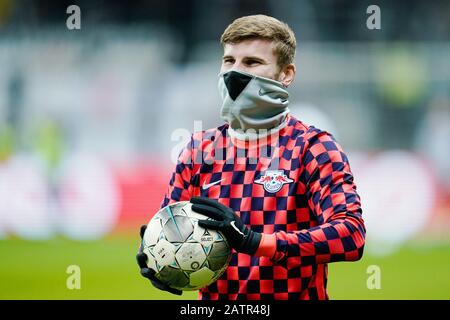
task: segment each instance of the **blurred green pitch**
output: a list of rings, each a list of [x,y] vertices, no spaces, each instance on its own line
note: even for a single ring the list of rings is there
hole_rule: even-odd
[[[99,241],[80,242],[59,238],[47,241],[28,241],[16,239],[0,240],[0,299],[197,299],[197,292],[184,292],[181,297],[173,295],[154,289],[147,280],[140,276],[135,257],[139,240],[138,236],[122,235],[113,235]],[[450,299],[450,242],[431,245],[407,245],[393,255],[385,257],[377,257],[366,254],[361,261],[329,264],[329,273],[328,290],[331,299]],[[65,284],[69,276],[66,272],[68,265],[78,265],[81,269],[81,290],[69,290]],[[368,290],[366,284],[369,275],[366,271],[369,265],[378,265],[381,269],[381,289]]]

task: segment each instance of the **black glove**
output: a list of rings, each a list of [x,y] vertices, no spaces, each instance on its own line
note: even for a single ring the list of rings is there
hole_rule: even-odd
[[[147,267],[147,263],[148,257],[143,251],[142,241],[140,246],[138,254],[136,256],[137,262],[140,268],[140,272],[142,276],[149,279],[153,285],[155,287],[161,290],[170,292],[171,294],[181,295],[182,291],[173,288],[163,283],[155,277],[155,271]],[[142,224],[140,231],[140,236],[142,240],[147,226]]]
[[[232,209],[214,200],[204,197],[194,197],[189,201],[193,203],[192,210],[207,216],[215,220],[199,220],[198,225],[206,229],[209,229],[221,231],[227,240],[231,247],[235,249],[236,251],[252,255],[257,251],[262,235],[249,229],[235,213]]]

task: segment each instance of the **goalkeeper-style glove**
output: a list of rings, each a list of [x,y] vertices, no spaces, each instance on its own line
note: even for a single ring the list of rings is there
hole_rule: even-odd
[[[169,292],[176,295],[181,295],[182,291],[170,287],[159,280],[155,276],[155,271],[147,267],[147,263],[148,257],[143,251],[142,241],[140,246],[138,254],[136,256],[137,262],[140,268],[140,272],[143,277],[148,278],[151,282],[153,286],[161,290]],[[142,240],[147,226],[142,224],[140,231],[140,236]]]
[[[190,201],[192,204],[192,210],[215,220],[199,220],[198,225],[206,229],[209,229],[221,231],[232,248],[239,252],[252,255],[258,250],[262,236],[262,234],[249,229],[235,213],[232,209],[214,200],[204,197],[193,197]]]

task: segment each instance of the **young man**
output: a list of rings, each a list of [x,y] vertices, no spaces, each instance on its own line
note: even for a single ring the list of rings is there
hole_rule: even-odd
[[[199,293],[201,299],[329,299],[326,289],[327,277],[327,263],[339,261],[356,261],[362,257],[365,239],[365,228],[359,199],[347,158],[339,145],[329,133],[303,123],[289,114],[287,89],[294,79],[296,71],[294,61],[296,42],[294,34],[288,26],[274,18],[262,15],[241,17],[227,27],[221,38],[224,52],[219,80],[219,88],[223,100],[221,114],[226,123],[220,127],[193,134],[191,141],[180,156],[162,207],[177,201],[191,200],[194,210],[213,219],[198,222],[203,227],[222,231],[234,250],[229,267],[217,281]],[[158,282],[145,264],[146,256],[141,251],[138,256],[141,273],[157,287],[177,294],[182,293]]]

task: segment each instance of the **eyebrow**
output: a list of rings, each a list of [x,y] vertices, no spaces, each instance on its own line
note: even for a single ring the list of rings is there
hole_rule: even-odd
[[[256,56],[245,56],[244,59],[247,60],[256,60],[262,62],[266,62],[265,60]],[[230,59],[235,59],[234,56],[230,55],[226,55],[224,56],[223,56],[222,60],[228,59],[232,58]]]

